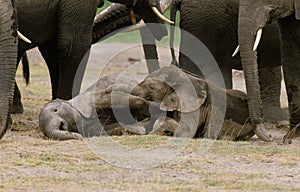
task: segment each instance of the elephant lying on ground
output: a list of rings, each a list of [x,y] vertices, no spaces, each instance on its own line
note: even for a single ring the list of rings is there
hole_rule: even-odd
[[[201,78],[195,77],[190,74],[183,72],[175,67],[164,67],[153,73],[148,76],[140,83],[132,79],[132,75],[114,75],[102,77],[93,85],[81,94],[68,101],[60,100],[55,100],[47,104],[42,110],[39,117],[40,129],[46,137],[57,140],[78,139],[95,136],[119,134],[120,130],[127,133],[171,135],[194,138],[203,137],[233,140],[249,138],[254,135],[253,129],[248,121],[248,111],[246,95],[242,92],[234,90],[224,90],[212,85]],[[224,102],[221,98],[226,95],[226,110],[225,119],[221,130],[209,130],[210,117],[215,117],[215,115],[211,115],[212,108],[211,93],[214,93],[216,97],[221,99],[216,102],[214,107],[221,113],[216,115],[222,117],[222,112],[221,107]]]

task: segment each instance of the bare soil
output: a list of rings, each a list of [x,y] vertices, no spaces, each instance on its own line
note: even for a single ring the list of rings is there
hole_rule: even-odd
[[[188,144],[173,157],[168,159],[169,153],[162,147],[171,139],[166,137],[152,136],[131,136],[109,137],[111,141],[126,148],[128,152],[119,153],[114,150],[104,152],[103,137],[95,140],[89,139],[82,141],[53,141],[45,139],[38,129],[38,117],[40,109],[51,99],[51,91],[47,69],[37,51],[33,49],[29,55],[31,62],[31,85],[25,86],[19,69],[17,78],[22,94],[22,99],[24,107],[24,114],[13,115],[13,124],[11,128],[0,142],[0,191],[27,191],[31,190],[42,191],[300,191],[300,138],[293,139],[293,144],[287,145],[282,145],[282,137],[286,133],[287,127],[278,128],[271,124],[268,129],[275,141],[270,143],[266,143],[259,140],[255,136],[249,141],[234,142],[224,141],[214,141],[203,139],[189,140],[176,138],[171,142]],[[84,79],[83,90],[87,87],[101,75],[124,72],[133,72],[138,73],[138,78],[142,78],[147,72],[145,66],[140,64],[142,61],[141,46],[114,44],[95,45],[91,55]],[[141,167],[137,160],[136,167],[133,163],[135,159],[129,159],[127,154],[137,149],[143,149],[142,157],[148,166]],[[166,157],[167,160],[158,163],[149,151],[156,147],[161,147],[160,157]],[[235,71],[235,88],[244,90],[242,73]],[[160,52],[161,58],[167,65],[169,62],[169,51],[165,48],[161,48]],[[283,106],[287,105],[286,97],[283,90],[282,102]]]

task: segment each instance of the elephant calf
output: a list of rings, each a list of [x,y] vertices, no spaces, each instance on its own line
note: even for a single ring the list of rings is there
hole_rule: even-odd
[[[150,74],[140,83],[126,75],[119,76],[115,75],[107,76],[101,78],[83,93],[68,101],[60,100],[55,100],[47,104],[40,113],[40,127],[44,135],[52,139],[62,140],[73,139],[82,139],[82,137],[88,137],[104,135],[125,134],[123,133],[173,135],[183,137],[202,137],[233,140],[249,138],[254,134],[252,127],[248,119],[249,115],[246,94],[236,90],[224,90],[208,83],[203,79],[184,72],[175,67],[164,67]],[[218,118],[225,121],[219,127],[210,125],[211,122],[216,123]],[[226,113],[222,112],[222,104],[226,109]],[[212,93],[215,99],[212,103]],[[225,99],[226,95],[226,105],[224,105]]]
[[[196,138],[201,137],[223,139],[230,140],[245,139],[255,135],[250,123],[247,100],[247,95],[241,91],[235,90],[224,90],[206,81],[205,79],[197,77],[188,72],[184,72],[176,67],[164,67],[148,75],[131,93],[151,101],[160,101],[160,110],[167,112],[167,117],[158,117],[153,126],[151,133],[160,134],[173,132],[175,136]]]
[[[43,108],[40,114],[39,119],[40,128],[44,135],[49,138],[57,140],[80,139],[83,137],[88,137],[106,135],[112,135],[119,131],[126,132],[133,132],[139,134],[145,134],[146,132],[144,127],[137,121],[141,121],[150,116],[149,111],[148,110],[151,104],[155,104],[155,102],[151,102],[139,97],[129,94],[130,90],[139,84],[135,80],[131,79],[129,75],[124,76],[112,75],[100,78],[97,82],[90,87],[83,93],[67,101],[58,99],[50,102]],[[134,124],[137,126],[125,126]]]

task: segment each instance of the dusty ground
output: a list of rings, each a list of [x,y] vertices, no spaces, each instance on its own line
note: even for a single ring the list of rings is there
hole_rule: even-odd
[[[26,87],[19,74],[17,79],[23,96],[24,114],[13,116],[14,123],[12,127],[0,142],[0,191],[25,191],[29,190],[46,191],[210,191],[300,191],[300,138],[294,140],[292,145],[281,145],[282,137],[287,129],[271,127],[269,130],[275,139],[273,143],[266,143],[259,141],[255,136],[251,141],[243,142],[231,142],[223,141],[172,139],[164,137],[142,136],[129,136],[102,138],[82,141],[51,141],[44,138],[38,130],[38,115],[41,107],[50,100],[50,86],[47,71],[39,56],[35,50],[29,54],[32,60],[31,70],[32,76],[30,85]],[[126,71],[137,72],[142,75],[146,72],[145,66],[138,64],[141,58],[140,48],[125,48],[129,45],[112,44],[102,47],[96,47],[92,54],[84,81],[83,89],[96,80],[100,70],[105,74]],[[166,150],[163,146],[168,142],[185,145],[176,153],[169,153],[170,151],[177,152],[175,148],[170,147]],[[238,72],[235,77],[235,88],[244,89],[241,76]],[[162,49],[162,60],[169,61],[167,50]],[[110,151],[105,138],[116,144]],[[122,146],[126,148],[119,152],[117,146]],[[283,94],[283,106],[286,106],[286,99]],[[161,148],[161,151],[153,152],[155,148]],[[141,150],[137,155],[130,153]],[[114,57],[119,50],[124,50],[115,57]],[[144,164],[146,169],[141,168]]]

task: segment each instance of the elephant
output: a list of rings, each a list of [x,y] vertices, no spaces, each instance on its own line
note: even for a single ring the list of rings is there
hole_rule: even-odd
[[[181,34],[180,50],[187,50],[191,43],[189,39],[190,34],[197,38],[207,47],[214,57],[218,64],[224,79],[225,87],[232,90],[232,69],[242,70],[241,58],[239,54],[233,57],[232,54],[238,44],[238,24],[239,4],[240,0],[220,0],[217,4],[213,1],[207,0],[173,0],[171,6],[171,14],[170,19],[175,21],[176,15],[176,11],[180,10],[180,28],[186,32]],[[281,57],[279,33],[276,22],[266,26],[264,35],[262,39],[261,47],[258,49],[259,79],[261,87],[263,106],[263,112],[267,121],[273,123],[288,118],[287,111],[282,109],[280,104],[281,82],[282,77],[281,72]],[[197,74],[201,74],[197,64],[193,63],[187,56],[182,53],[184,51],[179,51],[179,62],[176,61],[173,45],[174,37],[174,26],[170,31],[170,42],[171,52],[173,60],[172,63],[184,69]]]
[[[0,57],[0,69],[1,73],[0,92],[0,97],[2,98],[0,102],[0,139],[3,137],[8,127],[9,119],[9,106],[12,100],[13,94],[14,81],[15,73],[15,64],[17,60],[17,44],[18,42],[16,13],[15,4],[13,0],[0,0],[0,6],[1,4],[0,13]]]
[[[157,119],[153,126],[152,132],[162,132],[162,130],[173,131],[175,136],[181,137],[200,138],[204,137],[206,138],[230,140],[247,139],[253,136],[254,132],[250,123],[248,120],[249,116],[247,101],[247,95],[241,91],[229,89],[225,90],[199,76],[196,76],[188,71],[171,66],[167,67],[163,67],[147,76],[139,85],[139,86],[133,89],[132,94],[133,94],[151,101],[161,101],[160,108],[163,111],[167,111],[167,118],[161,117]],[[218,111],[218,116],[223,120],[222,112],[225,112],[220,109],[226,97],[226,113],[224,115],[224,122],[221,127],[221,129],[209,130],[209,126],[211,113]],[[218,99],[212,103],[212,94]],[[212,111],[212,105],[214,104],[217,110]]]
[[[248,102],[250,113],[251,123],[255,129],[264,129],[264,117],[261,108],[261,92],[259,89],[259,84],[257,72],[257,66],[257,51],[263,31],[267,23],[278,22],[281,41],[281,55],[282,65],[288,100],[290,127],[290,129],[284,138],[284,143],[291,143],[293,135],[299,135],[300,130],[299,126],[300,118],[300,75],[299,77],[300,69],[299,63],[300,57],[300,22],[298,21],[300,18],[300,2],[297,0],[286,0],[276,1],[272,0],[262,1],[249,0],[251,1],[240,0],[239,11],[238,35],[243,68],[244,68],[246,79],[246,84],[248,95]]]
[[[52,88],[52,98],[69,99],[79,93],[82,78],[82,74],[77,75],[75,84],[74,79],[80,63],[92,44],[97,42],[108,34],[116,30],[126,26],[132,25],[130,14],[131,8],[136,12],[135,16],[138,22],[142,16],[145,22],[153,23],[162,21],[147,7],[159,4],[153,0],[145,2],[141,0],[137,1],[129,0],[111,0],[111,2],[116,2],[125,4],[127,5],[114,5],[94,20],[96,8],[103,6],[103,0],[91,0],[87,2],[80,0],[73,2],[74,5],[65,0],[44,2],[40,2],[35,0],[30,1],[18,1],[17,5],[20,29],[25,36],[29,38],[32,42],[31,44],[21,41],[18,47],[18,63],[26,50],[30,49],[37,46],[42,55],[45,60],[49,70]],[[16,85],[15,93],[13,113],[22,113],[23,109],[20,99],[20,92]],[[162,38],[161,34],[167,34],[166,29],[162,28],[163,32],[154,36],[158,39]],[[44,15],[43,19],[36,20],[37,16]],[[38,7],[33,12],[32,5]],[[28,69],[25,78],[28,82]]]
[[[70,100],[54,100],[44,106],[39,115],[39,122],[40,128],[44,135],[49,138],[58,140],[81,139],[88,137],[119,134],[120,130],[128,134],[138,134],[142,135],[147,134],[170,135],[193,138],[204,137],[213,138],[208,134],[211,133],[214,138],[221,139],[232,140],[247,139],[254,135],[253,129],[248,119],[249,115],[246,94],[240,91],[234,90],[225,90],[208,83],[202,78],[195,77],[174,67],[164,67],[147,76],[142,82],[138,83],[132,76],[132,74],[112,75],[102,77],[84,92]],[[220,131],[216,130],[209,130],[210,115],[212,110],[211,95],[212,92],[217,93],[219,98],[222,94],[227,96],[227,102],[225,120]],[[191,92],[196,89],[195,95]]]
[[[83,4],[79,10],[76,5],[69,4],[63,0],[54,2],[42,3],[33,0],[31,1],[19,1],[16,8],[20,9],[19,18],[20,30],[33,42],[29,44],[21,40],[18,46],[18,64],[25,51],[37,46],[45,60],[49,70],[52,88],[52,99],[60,98],[63,99],[69,99],[79,93],[83,73],[79,73],[76,77],[76,83],[74,80],[76,72],[83,57],[90,47],[92,43],[96,43],[107,35],[121,28],[132,25],[132,15],[130,15],[130,10],[134,10],[136,20],[139,21],[142,17],[144,21],[152,23],[159,22],[162,16],[156,16],[157,12],[153,13],[154,7],[158,1],[138,1],[110,0],[113,2],[125,3],[127,5],[116,4],[112,4],[109,10],[104,11],[94,18],[96,7],[104,5],[102,0],[96,0],[83,3],[81,0],[74,2],[74,4]],[[11,113],[22,113],[23,109],[20,92],[16,84],[14,95],[13,104],[11,107]],[[155,38],[160,39],[168,32],[163,26],[158,34],[155,29],[153,31]],[[29,75],[28,65],[23,63],[23,67],[26,80],[28,83]],[[36,20],[37,15],[42,15],[46,11],[52,14],[47,14],[44,19]],[[30,8],[35,5],[39,8],[34,11]],[[60,13],[61,17],[56,17],[56,13]],[[82,12],[80,17],[77,16],[80,11]],[[78,22],[82,25],[73,25]],[[59,25],[58,30],[56,25]],[[41,6],[38,4],[44,4]],[[31,27],[33,25],[36,27]]]
[[[39,125],[41,130],[47,138],[58,140],[81,139],[84,137],[88,137],[114,134],[118,130],[126,131],[138,134],[145,134],[146,132],[145,128],[137,121],[142,121],[150,116],[150,114],[148,110],[151,105],[155,106],[157,103],[148,101],[140,97],[130,94],[130,90],[134,87],[138,85],[138,82],[132,78],[132,75],[113,75],[100,77],[96,83],[91,86],[83,93],[67,101],[58,99],[50,102],[41,110],[39,117]],[[129,118],[126,114],[116,119],[115,114],[118,109],[118,114],[131,113],[133,118]],[[136,124],[134,125],[126,126],[126,124]],[[128,106],[130,111],[126,111]]]

